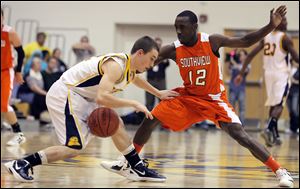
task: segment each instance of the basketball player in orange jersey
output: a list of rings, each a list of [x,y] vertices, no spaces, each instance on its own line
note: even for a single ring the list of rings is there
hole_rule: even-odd
[[[4,15],[2,7],[1,9],[1,114],[3,114],[6,121],[11,125],[13,132],[15,136],[7,142],[7,145],[16,146],[20,145],[26,142],[26,139],[21,131],[16,115],[13,108],[9,104],[11,93],[13,88],[13,84],[14,78],[17,83],[21,85],[24,81],[21,71],[24,57],[24,53],[20,39],[17,33],[13,29],[13,28],[9,26],[4,24]],[[12,46],[14,47],[18,54],[16,73],[14,71],[13,65],[13,61]]]
[[[74,157],[78,155],[88,144],[93,137],[87,124],[88,117],[93,110],[100,106],[105,106],[111,108],[130,107],[145,114],[147,118],[153,119],[152,115],[146,107],[146,106],[135,100],[123,99],[113,96],[114,92],[123,90],[131,82],[138,87],[143,89],[161,99],[169,99],[179,94],[177,92],[166,90],[159,91],[135,73],[142,73],[152,66],[157,58],[159,49],[155,41],[148,36],[144,36],[136,41],[131,51],[131,55],[120,53],[111,53],[100,56],[92,57],[77,64],[66,71],[51,87],[46,96],[46,104],[57,136],[60,143],[59,145],[49,147],[27,156],[21,159],[8,162],[4,165],[8,170],[18,180],[22,182],[34,182],[34,177],[29,172],[32,167]],[[162,182],[167,178],[147,168],[141,160],[133,145],[131,140],[125,129],[120,117],[120,122],[119,127],[115,134],[111,136],[116,148],[122,153],[129,163],[133,174],[128,175],[128,179],[136,181],[147,181]]]
[[[265,105],[270,106],[269,115],[269,119],[267,128],[262,132],[262,136],[265,140],[267,146],[280,145],[282,142],[279,135],[278,130],[278,124],[277,122],[281,115],[285,102],[285,98],[287,97],[289,88],[291,68],[290,66],[288,54],[290,53],[294,61],[299,64],[299,56],[295,49],[294,49],[292,40],[285,33],[287,29],[287,21],[285,16],[279,26],[272,32],[265,37],[251,52],[247,57],[241,70],[239,75],[236,77],[235,81],[237,85],[241,83],[245,70],[247,66],[255,56],[264,48],[263,60],[264,64],[263,66],[264,70],[265,85],[266,83],[267,99]]]
[[[275,161],[266,148],[248,135],[243,128],[238,117],[229,103],[226,96],[225,88],[223,84],[218,52],[221,47],[243,48],[251,46],[269,33],[279,25],[283,17],[286,13],[286,6],[280,6],[274,13],[273,9],[270,14],[270,22],[265,26],[259,30],[248,34],[242,37],[236,37],[232,38],[220,35],[210,35],[203,33],[197,33],[197,17],[192,11],[184,11],[177,16],[175,22],[175,27],[178,38],[173,44],[163,47],[159,55],[157,62],[167,59],[173,59],[177,64],[179,68],[181,76],[184,82],[184,87],[175,89],[181,95],[170,100],[161,101],[152,111],[153,119],[145,119],[135,135],[133,142],[138,152],[142,149],[143,145],[147,142],[152,132],[160,122],[165,127],[175,131],[179,131],[184,130],[189,127],[194,123],[208,119],[212,121],[227,133],[242,146],[246,148],[259,160],[271,169],[278,176],[280,186],[293,186],[293,181],[288,172],[284,169]],[[131,173],[126,168],[127,166],[125,161],[120,160],[112,162],[102,162],[101,165],[108,170],[124,176]]]

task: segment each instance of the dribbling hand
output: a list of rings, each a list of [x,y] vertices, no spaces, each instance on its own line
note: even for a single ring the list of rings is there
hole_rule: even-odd
[[[134,107],[136,110],[136,112],[141,112],[145,113],[146,118],[153,120],[151,119],[153,119],[153,115],[151,113],[147,108],[146,106],[138,102],[137,101],[134,105]]]

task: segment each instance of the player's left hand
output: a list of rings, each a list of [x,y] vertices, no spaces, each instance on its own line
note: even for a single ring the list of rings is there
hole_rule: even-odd
[[[160,93],[159,97],[161,100],[165,100],[172,99],[177,96],[179,96],[179,93],[175,91],[171,90],[162,90],[158,93]]]
[[[270,12],[270,23],[275,27],[276,27],[281,23],[282,19],[286,14],[287,13],[287,9],[285,5],[281,5],[279,8],[278,7],[274,13],[274,9],[273,8]]]
[[[15,81],[19,84],[23,84],[24,82],[24,80],[21,72],[16,72],[15,77]]]

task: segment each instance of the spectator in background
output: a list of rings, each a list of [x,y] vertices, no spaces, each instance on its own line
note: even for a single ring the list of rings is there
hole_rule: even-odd
[[[87,59],[95,55],[95,48],[89,44],[89,38],[87,36],[83,36],[82,38],[81,36],[80,42],[73,45],[72,48],[76,56],[76,61],[77,63]]]
[[[32,104],[30,106],[30,110],[32,117],[33,115],[35,119],[39,119],[40,117],[40,113],[47,109],[46,104],[46,98],[45,100],[46,94],[47,93],[44,89],[44,85],[43,78],[41,72],[41,66],[40,61],[33,61],[33,63],[30,71],[28,76],[25,79],[30,89],[34,94],[34,96]]]
[[[159,64],[154,66],[153,68],[148,69],[147,74],[147,80],[151,85],[160,90],[165,90],[166,88],[166,75],[165,71],[166,69],[169,65],[170,64],[168,59],[166,59]],[[154,108],[155,102],[156,97],[153,95],[147,92],[146,93],[146,106],[150,111]],[[159,49],[161,48],[162,44],[162,39],[158,37],[156,37],[155,40],[158,45]]]
[[[42,59],[47,63],[49,60],[51,56],[50,57],[50,52],[47,50],[42,50]],[[46,69],[46,68],[45,67],[45,69]]]
[[[53,57],[57,59],[58,63],[58,72],[64,73],[62,72],[64,72],[68,69],[64,61],[61,60],[61,50],[59,48],[55,48],[53,51]]]
[[[25,63],[27,63],[27,62],[34,52],[37,50],[43,51],[44,50],[48,50],[50,53],[51,55],[51,51],[48,47],[44,46],[44,45],[46,38],[46,34],[43,32],[39,32],[36,37],[36,41],[28,44],[24,47],[25,57]]]
[[[44,51],[44,54],[42,51],[38,50],[34,52],[33,53],[32,55],[26,63],[24,67],[23,72],[24,76],[27,76],[28,75],[33,63],[33,60],[36,58],[40,59],[41,71],[42,69],[42,71],[47,69],[47,63],[48,62],[44,61],[44,55],[48,54]]]
[[[229,63],[228,66],[230,73],[231,77],[229,85],[229,101],[231,105],[235,108],[236,106],[236,102],[238,102],[239,112],[239,117],[241,121],[243,126],[244,126],[245,122],[245,97],[246,77],[249,72],[250,68],[249,65],[246,70],[246,74],[245,74],[242,82],[240,85],[236,85],[234,82],[235,77],[237,76],[242,68],[244,62],[246,58],[248,53],[245,49],[236,50],[230,52],[229,61],[227,58],[226,62]]]
[[[293,68],[293,72],[292,70],[293,75],[291,78],[292,85],[291,86],[288,97],[287,102],[289,112],[290,120],[290,125],[289,132],[295,133],[299,132],[299,65],[296,66],[298,66],[297,70],[296,68]]]
[[[42,74],[44,85],[44,90],[47,91],[49,90],[53,83],[59,79],[63,72],[60,72],[59,69],[59,65],[58,60],[54,57],[50,57],[48,61],[48,66],[46,70],[41,72]]]
[[[37,119],[39,119],[39,115],[46,107],[45,100],[45,96],[47,92],[44,89],[44,84],[41,72],[41,58],[37,56],[35,56],[32,60],[31,68],[28,74],[25,75],[25,84],[21,85],[18,91],[18,98],[19,98],[24,102],[26,102],[30,104],[30,114],[36,118]]]

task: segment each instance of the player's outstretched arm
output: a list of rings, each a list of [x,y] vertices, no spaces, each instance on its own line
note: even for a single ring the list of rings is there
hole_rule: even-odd
[[[20,38],[16,32],[14,31],[16,30],[11,30],[9,34],[9,37],[11,41],[11,43],[14,47],[17,52],[18,56],[17,60],[17,64],[15,76],[15,79],[18,84],[22,84],[24,83],[23,76],[21,72],[25,55],[24,52]]]
[[[264,46],[264,41],[262,40],[248,55],[246,59],[243,64],[243,66],[239,73],[234,80],[235,85],[241,85],[239,84],[243,81],[243,77],[245,74],[245,72],[248,66],[251,62],[254,57],[261,51],[259,50],[262,50]]]
[[[260,40],[272,31],[281,23],[282,19],[286,14],[287,10],[286,11],[286,6],[282,5],[274,12],[273,8],[270,12],[270,21],[267,25],[262,28],[258,30],[241,37],[227,37],[222,35],[216,34],[212,35],[209,37],[213,52],[218,52],[219,48],[222,47],[228,47],[235,48],[248,47],[254,44]]]
[[[180,95],[176,92],[171,90],[159,90],[152,86],[149,82],[137,75],[133,81],[133,85],[134,84],[138,87],[145,90],[146,91],[152,94],[162,100],[170,99],[175,98],[173,97]]]

